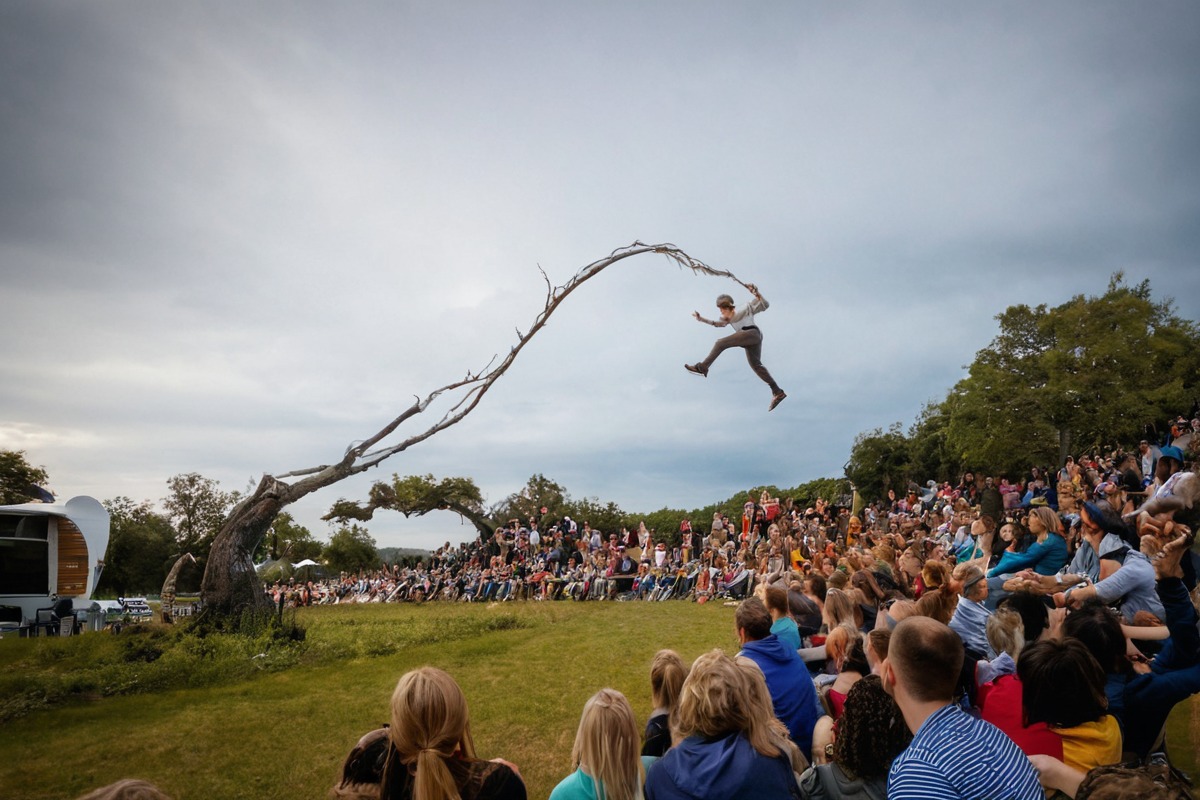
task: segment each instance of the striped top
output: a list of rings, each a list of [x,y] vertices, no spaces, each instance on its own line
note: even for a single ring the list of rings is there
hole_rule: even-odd
[[[889,800],[927,798],[977,800],[1044,800],[1045,796],[1031,762],[1009,738],[995,726],[970,716],[955,704],[949,704],[928,717],[917,732],[908,748],[897,757],[888,773],[887,790]]]

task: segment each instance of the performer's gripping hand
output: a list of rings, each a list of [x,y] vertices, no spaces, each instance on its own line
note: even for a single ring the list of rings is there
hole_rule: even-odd
[[[693,311],[693,317],[697,320],[702,320],[701,316],[698,311]]]

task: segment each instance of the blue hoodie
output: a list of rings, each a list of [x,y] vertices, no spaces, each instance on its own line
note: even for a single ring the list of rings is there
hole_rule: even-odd
[[[754,661],[762,670],[771,696],[775,714],[787,727],[793,741],[805,755],[811,753],[813,729],[822,712],[812,679],[797,651],[789,647],[772,633],[762,640],[746,642],[740,654]]]
[[[771,758],[762,755],[738,732],[717,739],[706,740],[698,736],[690,736],[668,751],[648,772],[645,789],[646,800],[737,800],[789,800],[797,783],[786,756]]]

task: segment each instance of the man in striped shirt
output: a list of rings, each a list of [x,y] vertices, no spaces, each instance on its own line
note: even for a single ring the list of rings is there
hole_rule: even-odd
[[[1011,739],[995,727],[964,712],[953,700],[965,656],[962,641],[951,628],[929,617],[912,616],[901,621],[893,631],[887,658],[881,663],[881,677],[885,688],[894,698],[915,738],[891,765],[887,783],[888,800],[906,800],[920,798],[998,800],[1045,800],[1034,766]]]

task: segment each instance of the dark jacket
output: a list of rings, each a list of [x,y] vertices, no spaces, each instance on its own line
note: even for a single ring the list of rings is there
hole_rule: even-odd
[[[688,737],[654,764],[648,772],[645,789],[646,800],[786,800],[798,796],[796,779],[786,755],[771,758],[759,754],[742,735],[735,733],[718,739],[706,740],[698,736]]]

